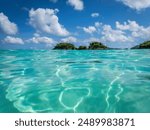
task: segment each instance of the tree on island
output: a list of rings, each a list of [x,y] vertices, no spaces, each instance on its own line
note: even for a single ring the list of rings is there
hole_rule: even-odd
[[[92,42],[91,44],[90,42],[89,49],[92,50],[97,50],[104,49],[108,49],[108,47],[99,42]]]
[[[60,43],[58,44],[52,49],[57,50],[75,50],[76,48],[73,44],[69,43]]]
[[[150,41],[147,41],[143,43],[134,47],[131,48],[133,49],[150,49]]]
[[[79,46],[78,48],[74,47],[76,46],[70,43],[59,43],[52,49],[57,50],[97,50],[108,49],[108,47],[99,42],[93,42],[91,43],[90,43],[89,47],[83,46]]]
[[[81,50],[87,50],[87,47],[85,46],[80,46],[76,49]]]

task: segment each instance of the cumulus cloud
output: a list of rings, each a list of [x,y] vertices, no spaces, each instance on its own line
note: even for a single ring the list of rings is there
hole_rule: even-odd
[[[41,43],[50,44],[54,44],[55,42],[52,38],[46,37],[34,36],[36,37],[32,37],[32,38],[27,40],[28,43],[37,43],[35,44]]]
[[[126,36],[125,32],[124,32],[120,30],[111,29],[113,28],[109,25],[104,25],[103,28],[102,36],[101,40],[105,42],[133,42],[133,41],[132,37]]]
[[[4,43],[17,44],[24,44],[24,42],[21,38],[8,36],[3,40]]]
[[[91,17],[99,17],[99,13],[93,13],[92,12]]]
[[[102,23],[98,22],[95,22],[95,27],[99,27],[103,24]]]
[[[7,16],[2,13],[0,13],[0,32],[1,32],[8,35],[15,35],[18,31],[17,25],[9,20]]]
[[[87,33],[91,34],[95,32],[96,32],[96,28],[94,26],[90,26],[88,27],[83,27],[83,31]]]
[[[128,20],[129,21],[122,23],[124,24],[120,24],[117,20],[116,24],[116,28],[122,30],[136,31],[140,29],[141,28],[137,23],[136,21],[132,21]]]
[[[69,42],[73,43],[77,42],[77,39],[74,37],[71,36],[66,38],[61,39],[61,42]]]
[[[116,28],[122,30],[126,31],[130,31],[132,36],[133,37],[140,38],[145,40],[149,39],[150,35],[150,26],[148,27],[140,26],[136,21],[132,21],[128,20],[128,22],[123,22],[125,23],[121,24],[117,21],[116,24]]]
[[[84,8],[84,4],[82,0],[68,0],[67,3],[72,6],[73,6],[75,10],[83,10]]]
[[[103,24],[99,22],[95,22],[94,25],[93,25],[86,27],[77,26],[77,29],[80,29],[84,31],[85,33],[92,34],[96,32],[96,33],[100,33],[100,29],[101,31],[100,27],[101,28]]]
[[[150,26],[146,27],[140,25],[135,21],[128,20],[128,21],[121,24],[120,22],[116,21],[116,28],[114,29],[109,25],[103,25],[102,27],[102,31],[101,36],[102,34],[101,40],[104,42],[108,42],[112,43],[110,42],[119,43],[117,42],[122,43],[136,43],[140,41],[142,41],[149,40],[150,36]]]
[[[57,14],[58,10],[59,9],[52,10],[54,9],[47,9],[39,8],[36,10],[32,9],[29,11],[29,15],[30,19],[29,20],[29,24],[35,28],[38,32],[43,32],[48,34],[52,34],[60,36],[65,36],[69,35],[69,32],[59,23],[59,19],[56,14]]]
[[[112,43],[121,44],[129,46],[135,45],[140,42],[149,40],[150,36],[150,26],[145,27],[145,26],[140,25],[135,21],[133,21],[129,20],[122,23],[121,24],[118,20],[117,22],[116,20],[115,27],[113,27],[110,25],[106,25],[102,23],[98,22],[94,22],[96,23],[92,26],[84,27],[77,26],[78,29],[82,29],[83,31],[87,33],[92,34],[94,33],[96,35],[91,35],[97,37],[99,35],[100,38],[95,40],[100,41],[104,43]],[[88,41],[84,41],[84,42],[88,42],[89,40],[87,37]]]
[[[127,6],[133,9],[135,9],[139,11],[139,10],[144,9],[150,7],[150,0],[118,0],[116,1],[120,1]]]

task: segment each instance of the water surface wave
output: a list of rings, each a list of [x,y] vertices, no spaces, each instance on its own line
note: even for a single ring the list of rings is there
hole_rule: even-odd
[[[5,51],[0,51],[0,89],[1,93],[0,112],[93,112],[150,112],[150,64],[150,50],[112,50],[90,51],[59,51],[37,50],[18,50],[14,51],[9,50]]]

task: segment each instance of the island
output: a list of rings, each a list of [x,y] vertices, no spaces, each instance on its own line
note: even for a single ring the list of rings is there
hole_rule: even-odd
[[[88,45],[90,46],[83,46],[75,47],[75,45],[71,43],[60,43],[56,44],[56,46],[52,49],[55,50],[99,50],[110,49],[108,47],[100,42],[92,42]]]
[[[55,50],[75,50],[76,48],[73,44],[69,43],[59,43],[52,49]]]
[[[150,41],[147,41],[139,45],[133,47],[130,49],[150,49]]]

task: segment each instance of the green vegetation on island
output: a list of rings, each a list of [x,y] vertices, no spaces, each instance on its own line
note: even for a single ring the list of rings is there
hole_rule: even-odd
[[[99,42],[94,42],[90,43],[90,44],[88,48],[91,50],[95,50],[108,49],[108,47]]]
[[[78,48],[74,47],[76,46],[70,43],[59,43],[52,49],[57,50],[99,50],[108,49],[108,47],[99,42],[94,42],[90,43],[91,44],[87,47],[88,46],[79,46]]]
[[[81,50],[87,50],[88,49],[87,46],[80,46],[76,49]]]
[[[147,41],[143,43],[134,47],[131,48],[133,49],[150,49],[150,41]]]
[[[60,43],[58,44],[52,49],[57,50],[75,50],[76,48],[73,44],[69,43]]]

